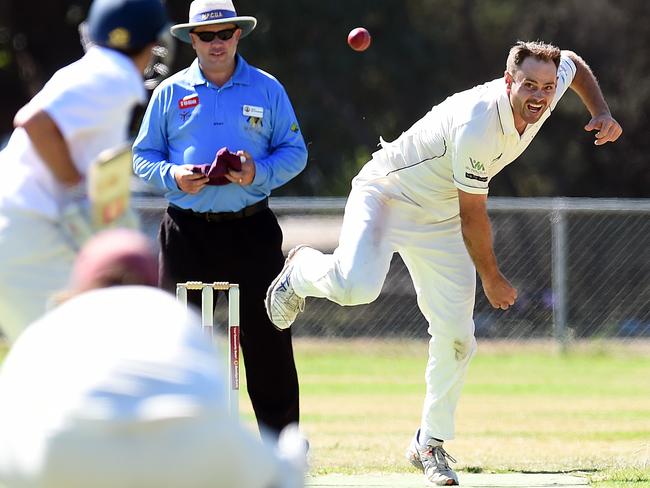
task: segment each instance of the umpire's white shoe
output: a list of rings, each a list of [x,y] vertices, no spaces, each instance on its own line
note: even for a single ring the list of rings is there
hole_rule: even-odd
[[[449,467],[447,459],[455,463],[457,461],[442,448],[443,443],[434,439],[428,439],[424,445],[420,444],[418,440],[419,432],[419,428],[406,451],[406,457],[413,466],[422,470],[430,483],[439,486],[444,486],[459,485],[457,474]]]
[[[299,296],[294,292],[290,279],[293,266],[291,262],[299,250],[306,246],[297,246],[290,251],[281,272],[271,284],[267,291],[265,303],[267,314],[271,321],[277,329],[282,330],[288,329],[295,320],[298,314],[304,310],[305,299]]]

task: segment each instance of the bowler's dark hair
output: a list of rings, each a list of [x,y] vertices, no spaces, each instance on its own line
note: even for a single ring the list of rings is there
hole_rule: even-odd
[[[560,49],[554,45],[540,41],[519,41],[510,49],[506,64],[506,70],[512,74],[517,71],[525,59],[529,57],[533,57],[542,61],[551,61],[555,64],[556,68],[559,66],[561,53]]]

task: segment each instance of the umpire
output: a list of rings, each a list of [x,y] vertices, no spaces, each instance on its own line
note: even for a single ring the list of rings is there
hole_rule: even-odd
[[[193,45],[197,58],[191,65],[163,82],[153,94],[134,144],[134,172],[146,182],[164,192],[169,204],[160,226],[161,268],[161,287],[172,291],[176,283],[190,280],[235,282],[241,285],[241,344],[246,366],[248,390],[259,426],[277,433],[288,424],[299,421],[298,382],[289,330],[280,332],[269,321],[263,306],[266,289],[283,267],[282,232],[267,202],[271,191],[289,181],[305,168],[307,152],[293,109],[283,86],[272,76],[248,64],[237,52],[238,41],[256,27],[255,17],[238,16],[230,0],[195,0],[190,5],[189,22],[172,26],[171,31],[176,38]],[[201,298],[195,295],[193,302],[198,306]]]

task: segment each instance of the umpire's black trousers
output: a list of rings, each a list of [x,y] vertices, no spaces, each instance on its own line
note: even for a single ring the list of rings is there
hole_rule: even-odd
[[[298,382],[293,353],[290,329],[280,332],[270,323],[265,310],[264,301],[267,288],[283,267],[284,259],[281,248],[283,234],[276,219],[265,200],[240,212],[232,213],[201,214],[169,206],[162,220],[159,236],[161,251],[161,286],[173,292],[176,282],[193,281],[226,281],[240,284],[240,336],[242,353],[245,364],[248,391],[258,424],[277,433],[288,424],[299,420],[299,401]],[[189,293],[188,300],[200,307],[200,293]]]

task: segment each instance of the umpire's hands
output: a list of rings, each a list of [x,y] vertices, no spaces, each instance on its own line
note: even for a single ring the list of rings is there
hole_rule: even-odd
[[[224,175],[230,182],[244,186],[249,185],[253,182],[256,172],[256,166],[251,154],[246,151],[238,150],[236,154],[245,158],[246,159],[242,163],[241,171],[230,170]]]
[[[197,173],[193,172],[193,165],[188,164],[177,166],[174,170],[174,177],[178,188],[184,192],[191,194],[196,194],[204,188],[210,179],[201,173]]]

